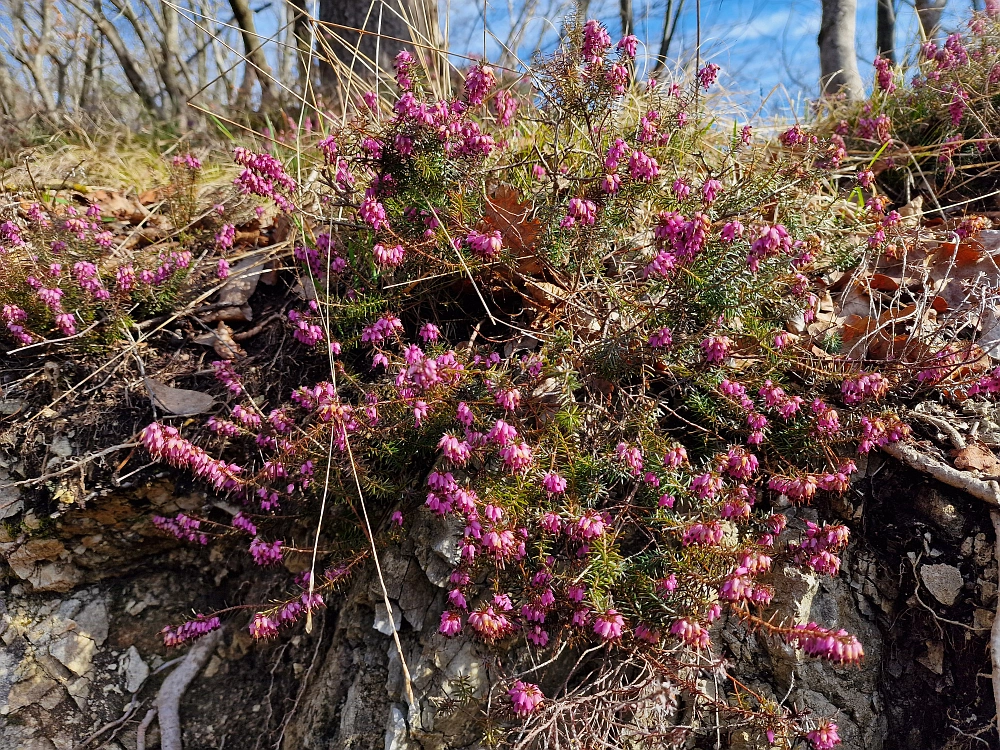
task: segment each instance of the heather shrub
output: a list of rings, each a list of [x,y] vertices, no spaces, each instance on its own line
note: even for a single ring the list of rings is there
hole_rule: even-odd
[[[833,129],[836,139],[863,160],[866,154],[878,152],[873,171],[890,196],[904,203],[914,194],[937,197],[935,208],[970,199],[978,209],[990,207],[996,184],[992,163],[996,160],[996,135],[1000,130],[1000,122],[997,118],[997,87],[1000,82],[1000,9],[988,2],[986,11],[973,14],[964,33],[954,32],[944,41],[926,41],[918,51],[912,71],[897,70],[885,58],[875,60],[875,81],[872,97],[858,108],[833,107],[823,128]],[[913,74],[908,84],[902,80],[906,74]]]
[[[839,667],[861,661],[864,647],[846,631],[798,621],[772,606],[773,579],[789,566],[836,576],[850,530],[832,522],[787,528],[786,504],[822,503],[849,488],[857,457],[908,434],[895,406],[941,382],[954,392],[994,391],[973,338],[960,345],[939,326],[903,326],[895,333],[921,346],[906,357],[840,351],[838,341],[811,333],[836,272],[893,242],[916,243],[877,195],[856,210],[830,187],[845,155],[842,142],[794,127],[773,144],[756,142],[749,123],[721,123],[703,106],[718,69],[709,63],[687,84],[634,82],[634,37],[615,43],[594,21],[568,28],[562,48],[535,66],[530,81],[504,81],[485,63],[467,70],[463,95],[443,102],[428,97],[418,65],[404,52],[396,61],[398,97],[388,103],[368,94],[349,122],[295,155],[301,172],[318,175],[305,188],[289,175],[279,154],[236,149],[237,187],[290,215],[296,294],[285,323],[298,345],[296,371],[327,373],[268,402],[247,387],[239,358],[213,364],[222,408],[201,425],[153,422],[140,435],[152,458],[190,472],[239,513],[154,519],[165,532],[199,545],[236,539],[260,567],[296,560],[283,599],[201,615],[163,630],[167,644],[182,644],[233,619],[257,638],[271,638],[309,621],[361,565],[369,565],[422,514],[438,515],[455,526],[458,550],[439,636],[474,638],[494,648],[490,695],[464,695],[483,707],[483,736],[491,745],[552,746],[584,732],[597,743],[682,743],[700,728],[680,718],[681,701],[754,731],[763,744],[831,748],[838,742],[836,723],[785,707],[730,678],[712,632],[723,616]],[[544,694],[541,666],[563,658],[576,663],[560,692]],[[38,336],[54,310],[22,301],[16,324]],[[74,304],[84,317],[105,301],[82,285]],[[315,529],[307,543],[292,543],[293,528]],[[704,673],[726,687],[709,691]]]

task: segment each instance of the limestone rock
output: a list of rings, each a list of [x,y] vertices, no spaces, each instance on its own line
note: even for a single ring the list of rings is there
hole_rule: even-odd
[[[141,656],[139,652],[134,645],[131,645],[126,652],[119,660],[120,668],[125,677],[125,690],[129,693],[136,693],[148,677],[150,673],[150,669]]]
[[[97,645],[93,639],[74,631],[70,631],[48,645],[49,654],[78,676],[83,676],[91,669],[94,656],[97,650]]]
[[[943,564],[923,565],[920,569],[920,575],[924,584],[937,601],[946,606],[952,606],[956,601],[959,593],[964,583],[960,570],[953,565]]]
[[[390,621],[387,611],[383,603],[379,603],[375,605],[375,615],[373,628],[385,635],[392,635],[394,628],[398,631],[402,625],[402,612],[395,602],[390,602],[392,609],[392,620]]]

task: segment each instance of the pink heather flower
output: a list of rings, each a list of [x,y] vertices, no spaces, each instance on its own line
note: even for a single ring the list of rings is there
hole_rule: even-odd
[[[952,125],[957,128],[961,123],[967,106],[967,102],[969,97],[967,92],[962,89],[957,89],[954,93],[949,107],[949,111],[951,118]]]
[[[401,264],[404,258],[405,251],[402,245],[396,245],[389,248],[380,243],[375,245],[372,252],[376,263],[379,265],[389,267],[395,267]]]
[[[619,442],[616,448],[616,455],[619,461],[623,462],[630,469],[633,476],[638,476],[642,473],[644,465],[642,453],[640,448],[635,446],[630,446],[624,442]]]
[[[665,467],[672,468],[676,468],[687,462],[687,454],[684,446],[678,445],[668,450],[665,455],[663,461]]]
[[[786,642],[801,649],[808,655],[825,659],[842,664],[859,663],[863,658],[863,648],[856,638],[843,629],[835,631],[824,628],[813,622],[803,625],[796,625],[792,631],[784,637]]]
[[[889,389],[889,382],[879,373],[862,373],[855,377],[844,379],[841,389],[844,403],[850,405],[858,404],[867,399],[879,400],[887,394]]]
[[[563,228],[572,227],[578,220],[581,224],[589,226],[595,224],[597,205],[591,201],[578,198],[572,198],[569,202],[568,212],[561,225]]]
[[[553,472],[547,472],[544,476],[542,482],[543,486],[547,493],[552,494],[560,494],[566,491],[567,485],[566,480],[558,474]]]
[[[657,590],[668,594],[677,589],[677,581],[675,573],[670,575],[658,581],[656,586]]]
[[[608,149],[607,156],[604,161],[604,165],[608,172],[613,173],[617,170],[620,160],[630,152],[630,148],[626,142],[621,138],[617,138]]]
[[[502,241],[502,236],[499,231],[495,231],[488,233],[481,233],[474,230],[467,235],[464,239],[464,244],[471,249],[473,253],[482,258],[489,260],[496,258],[500,253],[503,246]]]
[[[220,250],[225,250],[231,248],[235,241],[235,226],[232,224],[224,224],[215,236],[215,243]]]
[[[817,729],[808,732],[806,736],[814,750],[831,750],[841,742],[838,732],[837,724],[828,720],[824,720]]]
[[[621,184],[621,177],[616,174],[606,174],[602,180],[601,187],[602,191],[609,194],[614,194],[619,191]]]
[[[604,534],[609,520],[605,515],[595,510],[588,510],[581,516],[576,525],[574,532],[575,537],[585,540],[589,540],[597,538]]]
[[[583,44],[581,52],[584,62],[594,65],[600,65],[603,56],[612,45],[612,41],[609,34],[603,25],[595,19],[589,19],[584,26]]]
[[[866,168],[857,172],[857,181],[862,188],[869,189],[874,184],[875,176],[871,170]]]
[[[439,632],[448,637],[452,637],[461,632],[463,626],[461,612],[446,610],[442,613],[439,628]]]
[[[450,434],[446,433],[442,437],[438,443],[438,447],[443,456],[459,466],[464,465],[468,460],[471,454],[471,447],[469,443],[458,438]]]
[[[624,619],[620,613],[613,609],[608,610],[595,616],[593,623],[593,630],[601,639],[607,641],[620,639],[622,635],[625,623]]]
[[[397,85],[402,91],[408,91],[412,88],[413,84],[411,76],[415,63],[411,54],[407,50],[402,50],[396,56],[393,63]]]
[[[617,43],[616,48],[630,58],[634,59],[637,53],[638,38],[634,34],[630,34],[625,36]]]
[[[390,518],[390,522],[398,527],[402,527],[404,522],[404,517],[401,511],[396,511],[392,513]]]
[[[228,278],[230,274],[230,266],[228,262],[225,258],[220,258],[217,265],[216,274],[220,280],[224,280]]]
[[[883,91],[887,94],[893,93],[896,89],[892,67],[892,63],[887,59],[880,56],[877,56],[874,62],[874,66],[876,73],[876,83],[879,89]]]
[[[745,146],[749,146],[752,141],[752,128],[749,124],[742,126],[740,137],[741,143]]]
[[[507,90],[503,89],[498,91],[494,97],[494,103],[499,119],[500,125],[506,127],[510,125],[517,110],[519,105],[517,97]]]
[[[448,601],[453,606],[463,610],[467,609],[467,602],[465,597],[459,589],[454,589],[449,592]]]
[[[527,716],[534,712],[544,700],[544,695],[537,684],[527,683],[517,680],[508,691],[514,711],[517,715],[522,717]]]
[[[163,637],[164,645],[168,647],[175,647],[199,638],[221,627],[221,621],[217,616],[207,617],[199,613],[195,619],[184,623],[175,628],[168,626],[159,632]]]
[[[489,440],[502,447],[509,445],[517,438],[518,434],[516,428],[499,418],[486,436]]]
[[[521,397],[520,391],[516,388],[509,389],[498,391],[495,397],[496,403],[502,408],[507,411],[513,411],[517,409],[520,403]]]
[[[512,471],[516,473],[523,473],[530,467],[533,460],[533,453],[531,448],[525,441],[518,444],[512,443],[501,448],[500,455],[507,467]]]
[[[366,196],[359,209],[359,215],[363,221],[370,225],[375,230],[388,229],[389,225],[384,207],[379,201],[372,196]]]
[[[698,77],[702,87],[706,91],[714,84],[717,79],[720,68],[717,64],[709,63],[698,72]]]
[[[680,201],[686,200],[689,196],[691,192],[691,187],[685,178],[677,178],[672,185],[672,191],[677,199]]]
[[[659,497],[658,502],[659,507],[673,508],[675,504],[676,500],[674,496],[665,494]]]
[[[652,348],[669,348],[672,344],[672,333],[671,329],[667,327],[663,327],[651,334],[648,340],[648,345]]]
[[[281,561],[282,557],[281,548],[283,544],[282,540],[277,540],[270,544],[262,540],[258,537],[255,537],[250,546],[250,552],[257,564],[263,566],[273,564]]]
[[[465,88],[466,100],[470,106],[478,106],[482,104],[496,83],[496,76],[492,68],[484,64],[478,64],[470,70],[465,81]]]
[[[65,336],[71,336],[76,335],[75,320],[72,314],[64,313],[60,313],[55,316],[54,320],[55,324]]]
[[[636,639],[653,645],[658,644],[661,639],[660,631],[644,624],[641,624],[636,627],[634,632]]]
[[[712,204],[716,199],[719,192],[722,188],[722,184],[719,180],[713,179],[709,179],[702,184],[702,193],[704,201],[707,205]]]
[[[426,323],[420,328],[419,335],[422,340],[426,342],[433,342],[438,340],[440,336],[440,330],[434,323]]]
[[[486,606],[472,612],[468,618],[469,625],[485,642],[493,642],[507,635],[513,628],[509,619],[503,614],[496,612],[492,606]]]
[[[724,537],[724,533],[721,525],[716,521],[705,523],[696,523],[687,528],[682,538],[682,544],[685,546],[697,545],[698,546],[714,546],[720,544]]]
[[[471,410],[465,402],[460,402],[457,407],[456,412],[456,419],[467,428],[470,428],[474,421],[474,416]]]
[[[546,177],[547,173],[544,167],[540,164],[535,164],[532,168],[532,174],[535,179],[543,179]]]
[[[555,534],[559,533],[562,528],[562,521],[558,514],[550,511],[545,513],[541,518],[540,524],[544,530],[550,533]]]
[[[703,340],[700,345],[707,363],[714,364],[723,362],[728,355],[730,345],[732,343],[728,337],[723,336],[717,337],[709,337]]]
[[[416,427],[420,427],[423,420],[427,415],[429,411],[428,404],[421,400],[419,400],[414,403],[413,409],[415,424]]]
[[[725,243],[730,244],[742,236],[744,229],[743,225],[738,220],[734,220],[724,225],[719,237]]]
[[[619,63],[613,63],[610,67],[605,75],[605,79],[611,86],[614,93],[619,96],[625,93],[628,81],[628,69],[623,65]]]
[[[696,621],[685,618],[682,618],[674,622],[670,629],[670,633],[679,638],[685,643],[690,646],[701,649],[707,648],[710,644],[709,631]]]
[[[639,150],[634,150],[629,159],[629,169],[632,179],[647,182],[651,182],[659,176],[659,166],[657,161],[652,157]]]

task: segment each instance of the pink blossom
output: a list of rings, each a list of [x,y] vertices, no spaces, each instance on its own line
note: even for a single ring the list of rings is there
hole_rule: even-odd
[[[707,91],[715,82],[717,79],[720,68],[716,63],[709,63],[698,71],[698,75],[699,81],[703,89]]]
[[[478,106],[482,104],[496,83],[496,76],[494,70],[489,66],[482,63],[473,67],[466,76],[465,85],[466,101],[472,106]]]
[[[616,48],[624,53],[628,57],[634,59],[637,53],[638,38],[634,34],[630,34],[625,36],[617,43]]]
[[[400,265],[403,261],[405,252],[402,245],[397,245],[388,247],[380,243],[375,245],[372,252],[376,263],[381,266],[394,267]]]
[[[517,680],[508,691],[514,711],[517,715],[522,717],[527,716],[534,712],[544,700],[544,696],[538,685]]]
[[[701,649],[707,648],[710,644],[709,632],[699,622],[686,618],[682,618],[674,622],[670,629],[670,633],[674,635],[690,646]]]
[[[807,738],[812,746],[813,750],[831,750],[841,742],[838,732],[837,724],[829,720],[825,720],[821,722],[819,727],[807,733]]]
[[[651,334],[648,339],[648,345],[652,348],[669,348],[672,344],[672,333],[671,329],[667,327],[663,327]]]
[[[609,34],[602,24],[596,20],[590,18],[584,26],[583,41],[581,52],[584,62],[594,65],[600,65],[603,56],[611,46],[612,42]]]
[[[547,493],[552,494],[560,494],[566,491],[567,484],[566,480],[558,474],[553,472],[547,472],[544,476],[542,482],[543,486]]]
[[[714,203],[717,197],[719,192],[722,188],[722,184],[719,180],[713,179],[709,179],[704,182],[702,186],[702,193],[704,201],[707,205]]]
[[[593,630],[601,639],[606,641],[619,639],[622,635],[625,623],[624,619],[621,614],[614,609],[609,609],[595,616],[593,623]]]
[[[723,362],[728,355],[729,349],[731,342],[729,338],[725,336],[713,336],[703,340],[700,345],[706,361],[711,364],[719,363]]]
[[[503,246],[501,232],[495,231],[488,233],[481,233],[477,231],[472,231],[464,238],[464,244],[470,248],[473,253],[482,258],[489,260],[496,258],[500,253]]]
[[[651,182],[659,176],[659,166],[656,159],[638,150],[632,152],[629,161],[629,169],[632,179],[647,182]]]
[[[461,632],[463,626],[461,613],[456,611],[446,610],[442,613],[439,628],[439,632],[448,637],[452,637]]]

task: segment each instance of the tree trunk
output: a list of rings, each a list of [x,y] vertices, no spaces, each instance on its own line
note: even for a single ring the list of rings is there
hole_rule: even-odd
[[[230,5],[234,18],[240,29],[244,47],[244,54],[247,61],[247,69],[244,76],[244,84],[248,81],[252,84],[254,77],[260,82],[262,90],[262,103],[268,105],[276,100],[275,91],[275,86],[270,67],[263,48],[263,40],[256,32],[253,12],[247,0],[230,0]]]
[[[878,0],[877,13],[877,22],[876,39],[877,51],[880,56],[895,64],[896,60],[894,47],[895,43],[895,34],[896,18],[894,4],[894,0]]]
[[[684,4],[684,0],[678,0],[676,7],[674,9],[674,0],[667,0],[663,31],[659,51],[653,71],[654,76],[664,69],[666,63],[674,34],[678,26],[678,22],[682,12]]]
[[[313,31],[306,5],[305,0],[290,0],[293,17],[293,28],[298,55],[297,62],[297,77],[300,91],[307,98],[306,86],[313,43]]]
[[[633,17],[632,0],[620,0],[620,12],[622,32],[622,37],[633,33]]]
[[[439,47],[436,1],[429,0],[320,0],[320,20],[323,27],[325,58],[323,68],[322,90],[328,95],[336,97],[351,78],[368,82],[392,77],[392,61],[400,51],[406,49],[424,64],[425,69],[432,70],[436,67],[425,47]]]
[[[947,0],[915,0],[915,7],[920,24],[922,37],[926,40],[933,40],[939,36],[941,19]]]
[[[821,29],[818,38],[820,53],[821,77],[821,88],[824,95],[839,93],[846,95],[848,99],[855,100],[864,98],[864,90],[857,64],[855,46],[856,12],[857,4],[856,0],[823,0]]]

